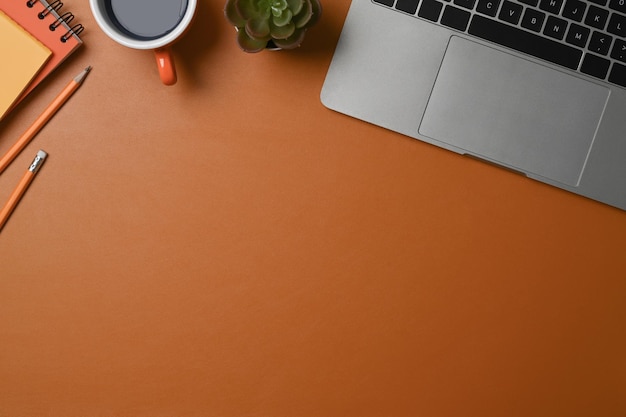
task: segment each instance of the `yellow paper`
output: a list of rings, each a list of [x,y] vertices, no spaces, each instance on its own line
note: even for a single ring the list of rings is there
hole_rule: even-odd
[[[51,51],[0,10],[0,60],[3,64],[0,64],[0,119],[1,119],[50,57]]]

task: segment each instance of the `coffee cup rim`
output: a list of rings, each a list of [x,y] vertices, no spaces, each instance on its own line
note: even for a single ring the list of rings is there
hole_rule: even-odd
[[[121,32],[111,23],[109,19],[104,16],[103,7],[103,0],[89,0],[92,13],[97,23],[107,36],[118,43],[129,48],[150,50],[166,46],[172,43],[183,34],[191,22],[195,14],[197,5],[197,0],[187,0],[187,7],[184,15],[180,22],[174,29],[163,36],[155,39],[145,40],[141,40],[135,39]]]

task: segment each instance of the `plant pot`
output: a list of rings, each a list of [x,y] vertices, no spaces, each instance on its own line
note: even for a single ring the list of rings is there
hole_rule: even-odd
[[[237,41],[242,50],[246,52],[259,52],[265,49],[270,50],[294,49],[301,46],[308,28],[315,24],[320,18],[322,11],[320,0],[226,0],[224,10],[225,18],[238,30]],[[268,42],[263,40],[270,38]]]
[[[270,39],[267,43],[266,48],[264,49],[271,51],[279,51],[283,49],[275,45],[275,43]]]

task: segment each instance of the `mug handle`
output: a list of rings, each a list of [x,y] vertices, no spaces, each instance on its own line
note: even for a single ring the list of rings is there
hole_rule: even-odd
[[[168,85],[172,85],[177,82],[177,78],[176,71],[173,58],[169,47],[165,46],[154,50],[156,61],[158,68],[159,74],[163,84]]]

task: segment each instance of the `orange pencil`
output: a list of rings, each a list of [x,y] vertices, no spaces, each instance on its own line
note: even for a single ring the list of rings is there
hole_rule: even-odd
[[[0,160],[0,174],[6,168],[28,143],[50,119],[79,87],[90,70],[92,66],[89,66],[73,79],[50,104],[44,111]]]
[[[0,232],[6,222],[19,201],[29,186],[48,154],[42,150],[40,150],[30,166],[18,184],[16,188],[10,196],[8,201],[0,212]]]

